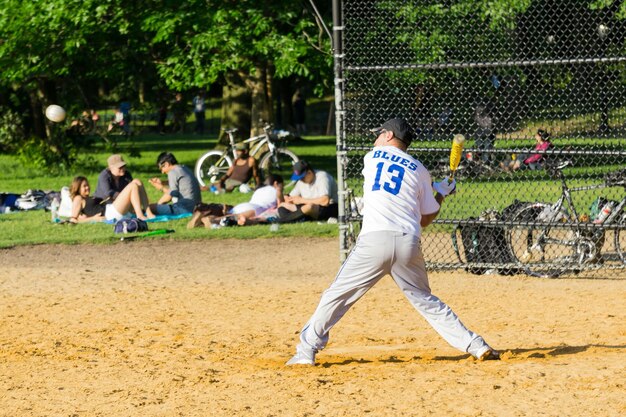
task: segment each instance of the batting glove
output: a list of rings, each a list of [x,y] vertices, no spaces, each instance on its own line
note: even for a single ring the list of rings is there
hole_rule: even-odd
[[[447,179],[445,179],[440,182],[434,182],[432,185],[433,189],[438,193],[444,197],[445,197],[452,194],[456,191],[456,182],[457,181],[453,180],[449,183]]]

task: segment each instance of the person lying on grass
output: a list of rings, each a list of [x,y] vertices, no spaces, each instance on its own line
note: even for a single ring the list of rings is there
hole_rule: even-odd
[[[284,201],[283,190],[284,179],[278,174],[270,174],[265,181],[265,185],[257,189],[253,194],[249,202],[241,203],[234,206],[218,204],[205,204],[196,206],[192,218],[186,227],[190,229],[204,224],[205,228],[211,228],[220,224],[231,225],[237,224],[242,226],[247,225],[263,223],[268,223],[272,217],[277,218],[277,205]]]
[[[115,221],[128,216],[132,208],[137,218],[144,220],[155,217],[149,206],[148,197],[141,181],[136,179],[127,185],[118,196],[112,204],[98,204],[90,194],[90,186],[86,177],[82,176],[78,176],[74,178],[70,187],[70,196],[72,200],[72,213],[70,218],[70,222],[75,223],[109,221]],[[142,213],[144,208],[147,214]]]

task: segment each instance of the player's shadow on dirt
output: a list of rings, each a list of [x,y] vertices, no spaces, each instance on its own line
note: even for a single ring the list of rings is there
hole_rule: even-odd
[[[326,368],[334,366],[340,366],[353,364],[357,363],[362,364],[375,363],[373,362],[384,363],[404,363],[417,362],[454,361],[459,361],[466,360],[472,356],[468,354],[461,354],[463,355],[447,356],[440,356],[424,357],[416,356],[404,359],[393,356],[373,360],[359,359],[348,359],[338,362],[327,362],[320,365]]]
[[[555,357],[567,355],[574,355],[585,352],[591,348],[597,348],[605,350],[622,349],[626,349],[626,345],[604,345],[592,344],[581,346],[563,346],[528,348],[506,349],[499,350],[504,360],[518,358],[518,359]],[[321,366],[325,368],[354,364],[367,364],[376,362],[383,363],[431,362],[446,361],[455,362],[468,360],[472,355],[466,354],[461,354],[452,356],[428,356],[424,357],[416,356],[404,359],[393,356],[373,360],[359,359],[347,359],[342,361],[321,363]]]
[[[530,358],[537,358],[554,357],[566,355],[573,355],[584,352],[591,348],[597,348],[610,350],[611,349],[626,349],[626,345],[607,345],[589,344],[591,345],[575,346],[560,346],[539,348],[519,349],[511,349],[507,351],[518,356],[524,356]]]
[[[360,364],[366,364],[375,362],[371,360],[359,359],[349,359],[339,362],[332,362],[322,363],[321,366],[325,368],[328,368],[332,366],[339,366],[353,364],[357,363]]]

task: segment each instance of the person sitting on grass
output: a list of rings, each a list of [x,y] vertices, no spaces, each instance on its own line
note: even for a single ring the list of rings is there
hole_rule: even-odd
[[[191,220],[187,226],[190,229],[203,224],[208,228],[218,225],[223,221],[227,221],[230,224],[248,225],[262,223],[267,223],[271,217],[277,217],[276,207],[284,201],[283,190],[284,180],[280,175],[274,174],[269,174],[264,185],[256,190],[248,202],[238,204],[233,207],[228,205],[214,204],[208,204],[197,206]]]
[[[196,205],[201,203],[201,192],[199,183],[189,168],[184,165],[179,164],[173,153],[163,152],[157,158],[157,165],[161,172],[168,176],[167,185],[158,177],[151,178],[149,181],[155,188],[163,193],[163,194],[156,204],[151,204],[151,210],[158,215],[176,215],[192,213]]]
[[[327,172],[320,170],[314,170],[310,164],[304,160],[300,160],[294,166],[291,181],[297,181],[295,186],[289,195],[285,196],[285,201],[279,205],[278,209],[279,219],[279,223],[288,223],[314,219],[315,220],[326,220],[338,217],[338,209],[337,184],[332,176]]]
[[[72,200],[72,210],[70,222],[75,223],[109,221],[116,221],[127,216],[132,208],[137,218],[144,220],[155,217],[149,206],[148,198],[144,187],[140,180],[135,179],[124,188],[113,203],[107,204],[98,204],[94,198],[90,196],[90,186],[86,177],[82,176],[78,176],[74,178],[70,187],[70,196]],[[142,213],[145,208],[146,214]]]
[[[541,164],[546,161],[543,154],[539,153],[519,154],[516,159],[511,159],[505,162],[501,163],[501,167],[506,171],[516,171],[520,169],[527,169],[536,170],[541,168]],[[548,150],[552,147],[552,143],[550,141],[550,134],[546,131],[540,128],[535,135],[536,145],[534,150],[539,152]]]
[[[236,149],[237,157],[233,162],[233,164],[223,176],[217,182],[213,184],[216,189],[217,193],[226,192],[231,192],[236,188],[248,183],[253,177],[254,179],[256,188],[260,187],[261,183],[259,173],[257,160],[249,154],[249,143],[241,142],[236,144]],[[246,188],[240,188],[240,192]]]
[[[112,203],[126,186],[132,182],[133,178],[131,173],[127,169],[126,163],[121,155],[117,154],[113,154],[107,160],[107,167],[100,172],[94,196],[98,204],[105,203]]]
[[[120,108],[117,108],[113,117],[107,128],[107,133],[113,132],[112,131],[117,128],[123,131],[121,132],[127,133],[126,131],[127,127],[125,126],[126,122],[124,116],[124,115]]]

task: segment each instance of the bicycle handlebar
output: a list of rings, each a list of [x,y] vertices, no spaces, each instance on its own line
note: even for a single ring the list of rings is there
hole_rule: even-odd
[[[588,190],[597,188],[618,187],[622,187],[626,188],[626,170],[623,170],[610,173],[605,176],[605,180],[603,184],[598,184],[591,186],[570,188],[571,191],[575,191]],[[573,166],[573,162],[571,160],[557,161],[553,164],[546,164],[546,169],[556,177],[564,182],[565,179],[562,170],[566,167]]]
[[[269,141],[274,136],[279,139],[282,139],[290,136],[291,132],[285,130],[281,130],[274,134],[273,133],[273,125],[268,123],[263,126],[264,134],[251,137],[243,140],[243,142],[250,143],[262,138],[267,137]],[[230,138],[234,133],[238,132],[238,128],[223,128],[221,130],[228,134]]]
[[[572,160],[562,160],[560,161],[555,161],[551,163],[546,162],[545,167],[548,172],[554,177],[564,182],[564,175],[562,171],[565,168],[573,165]]]
[[[569,166],[573,166],[573,164],[571,160],[558,160],[552,162],[546,161],[545,165],[547,170],[553,171],[561,171],[565,168]]]

